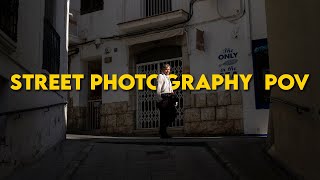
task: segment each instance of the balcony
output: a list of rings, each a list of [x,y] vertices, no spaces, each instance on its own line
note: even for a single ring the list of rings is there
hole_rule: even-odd
[[[69,18],[69,43],[72,44],[77,44],[82,42],[81,38],[79,38],[79,26],[78,21],[79,23],[80,12],[76,10],[72,9],[70,9]]]
[[[119,24],[118,25],[120,29],[125,32],[133,32],[141,30],[149,29],[172,25],[186,21],[188,18],[189,4],[189,0],[131,0],[126,2],[124,11],[125,13],[124,18],[124,22]]]

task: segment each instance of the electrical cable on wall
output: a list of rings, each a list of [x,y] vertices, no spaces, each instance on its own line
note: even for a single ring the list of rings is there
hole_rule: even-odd
[[[187,26],[192,26],[187,24],[192,18],[194,13],[194,5],[198,0],[191,0],[189,4],[189,9],[188,18],[186,21],[172,25],[156,28],[154,28],[142,31],[120,35],[117,35],[106,37],[99,38],[102,40],[106,40],[119,39],[142,35],[153,31],[160,31],[158,32],[153,32],[155,33],[159,33],[166,30],[174,29],[178,26],[182,25],[182,23],[185,30]],[[205,22],[211,22],[219,20],[226,20],[231,23],[235,23],[235,21],[241,19],[245,14],[245,2],[244,0],[240,0],[241,2],[241,8],[240,6],[241,11],[240,13],[229,16],[224,16],[220,13],[219,4],[219,0],[217,0],[217,10],[219,17]],[[92,40],[77,44],[70,46],[70,49],[75,48],[79,46],[88,44],[96,42],[94,41],[96,40]],[[230,18],[235,18],[233,19]]]
[[[184,24],[185,24],[190,21],[193,16],[193,9],[194,3],[198,1],[199,0],[191,0],[191,1],[189,4],[189,9],[188,18],[186,21],[172,25],[162,27],[158,28],[154,28],[146,30],[133,33],[124,34],[122,35],[117,35],[108,37],[104,37],[100,39],[105,40],[118,39],[125,38],[135,36],[142,35],[149,32],[156,31],[167,30],[171,29],[175,29],[177,25],[178,26]],[[95,40],[91,40],[86,42],[85,42],[78,44],[77,44],[70,46],[70,48],[74,48],[83,45],[93,43],[95,42]]]

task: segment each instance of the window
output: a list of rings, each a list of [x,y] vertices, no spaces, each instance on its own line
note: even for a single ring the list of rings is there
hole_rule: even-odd
[[[56,0],[46,0],[45,5],[45,9],[44,28],[43,49],[43,63],[42,68],[46,70],[50,73],[58,74],[59,73],[60,63],[60,37],[55,28],[55,16],[56,18],[55,8]]]
[[[172,11],[172,0],[144,0],[145,13],[145,17],[158,15],[163,13]]]
[[[0,27],[1,31],[2,31],[14,41],[16,42],[17,40],[17,30],[18,12],[18,7],[19,1],[17,0],[1,0],[0,3]]]
[[[45,0],[45,18],[51,25],[55,27],[56,14],[55,10],[56,12],[56,0]]]
[[[81,0],[81,15],[97,11],[102,10],[103,10],[104,2],[104,0]]]
[[[254,40],[252,43],[253,58],[254,78],[254,82],[256,105],[256,109],[269,109],[270,97],[270,91],[265,90],[265,74],[269,74],[269,63],[268,50],[267,39],[261,39],[259,40]]]

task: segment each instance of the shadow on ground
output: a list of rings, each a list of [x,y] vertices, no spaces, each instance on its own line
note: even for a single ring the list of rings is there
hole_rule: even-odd
[[[16,170],[14,174],[6,179],[10,180],[31,179],[53,179],[73,179],[77,180],[86,179],[127,179],[138,180],[151,179],[180,179],[184,180],[199,179],[203,180],[208,179],[227,180],[231,179],[274,180],[278,180],[292,179],[292,177],[271,160],[269,156],[264,152],[265,138],[261,137],[229,137],[195,138],[184,138],[162,139],[151,137],[130,137],[124,138],[97,136],[75,135],[67,135],[67,140],[46,153],[39,161]]]

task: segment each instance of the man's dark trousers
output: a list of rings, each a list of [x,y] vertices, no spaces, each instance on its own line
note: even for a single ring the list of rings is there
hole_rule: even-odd
[[[160,112],[160,133],[161,137],[168,137],[167,131],[167,127],[175,120],[177,111],[176,112],[175,104],[177,101],[177,99],[175,95],[169,94],[162,94],[161,96],[163,100],[162,101],[162,102],[166,101],[166,106],[159,108]]]

